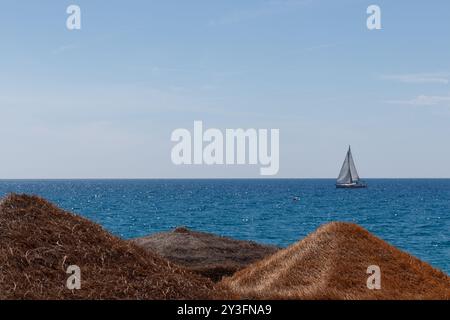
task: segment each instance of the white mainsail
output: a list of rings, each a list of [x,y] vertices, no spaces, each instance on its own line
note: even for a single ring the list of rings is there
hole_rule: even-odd
[[[360,179],[355,166],[351,151],[351,148],[349,147],[346,157],[343,164],[339,175],[337,179],[337,183],[340,184],[349,184],[358,182],[359,180]]]

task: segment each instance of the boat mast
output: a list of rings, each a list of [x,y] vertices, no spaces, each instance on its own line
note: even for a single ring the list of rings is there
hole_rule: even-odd
[[[350,183],[353,184],[353,179],[352,175],[350,161],[351,151],[351,147],[349,144],[348,154],[347,152],[347,157],[349,165],[349,168],[348,168],[350,175]]]

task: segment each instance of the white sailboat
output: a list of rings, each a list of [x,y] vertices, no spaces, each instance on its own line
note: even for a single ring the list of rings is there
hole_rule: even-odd
[[[354,161],[352,155],[351,148],[350,145],[347,154],[336,182],[336,188],[365,188],[368,186],[360,180]]]

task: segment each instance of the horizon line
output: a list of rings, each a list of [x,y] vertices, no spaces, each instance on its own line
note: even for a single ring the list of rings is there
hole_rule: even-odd
[[[277,177],[279,178],[273,177],[274,178],[266,177],[230,177],[232,178],[222,177],[197,178],[193,177],[167,178],[117,178],[111,177],[113,178],[0,178],[0,182],[3,181],[47,181],[82,180],[106,180],[104,181],[113,180],[336,180],[336,177],[317,177],[319,178],[311,177]],[[361,181],[368,180],[450,180],[450,177],[372,177],[368,178],[361,179]]]

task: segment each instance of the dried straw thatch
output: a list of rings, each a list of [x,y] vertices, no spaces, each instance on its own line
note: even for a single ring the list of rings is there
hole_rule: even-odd
[[[154,234],[146,237],[131,240],[138,245],[152,252],[156,252],[173,263],[178,264],[209,278],[215,281],[221,280],[223,276],[229,276],[248,265],[274,253],[280,249],[279,247],[258,244],[251,241],[242,241],[207,233],[199,232],[190,230],[184,227],[179,227],[172,231]]]
[[[234,276],[224,279],[221,284],[241,298],[270,299],[450,299],[450,279],[447,275],[412,256],[388,244],[357,225],[346,223],[331,223],[321,227],[303,240],[281,251],[238,272]],[[367,286],[368,275],[367,268],[371,265],[378,265],[381,270],[381,290],[369,290]]]
[[[219,291],[213,291],[213,285],[211,281],[174,265],[166,260],[131,243],[120,239],[103,230],[100,226],[76,215],[64,211],[38,197],[22,195],[10,195],[0,203],[0,299],[208,299],[218,297]],[[78,265],[81,269],[81,290],[68,290],[65,282],[69,276],[66,272],[69,265]]]

